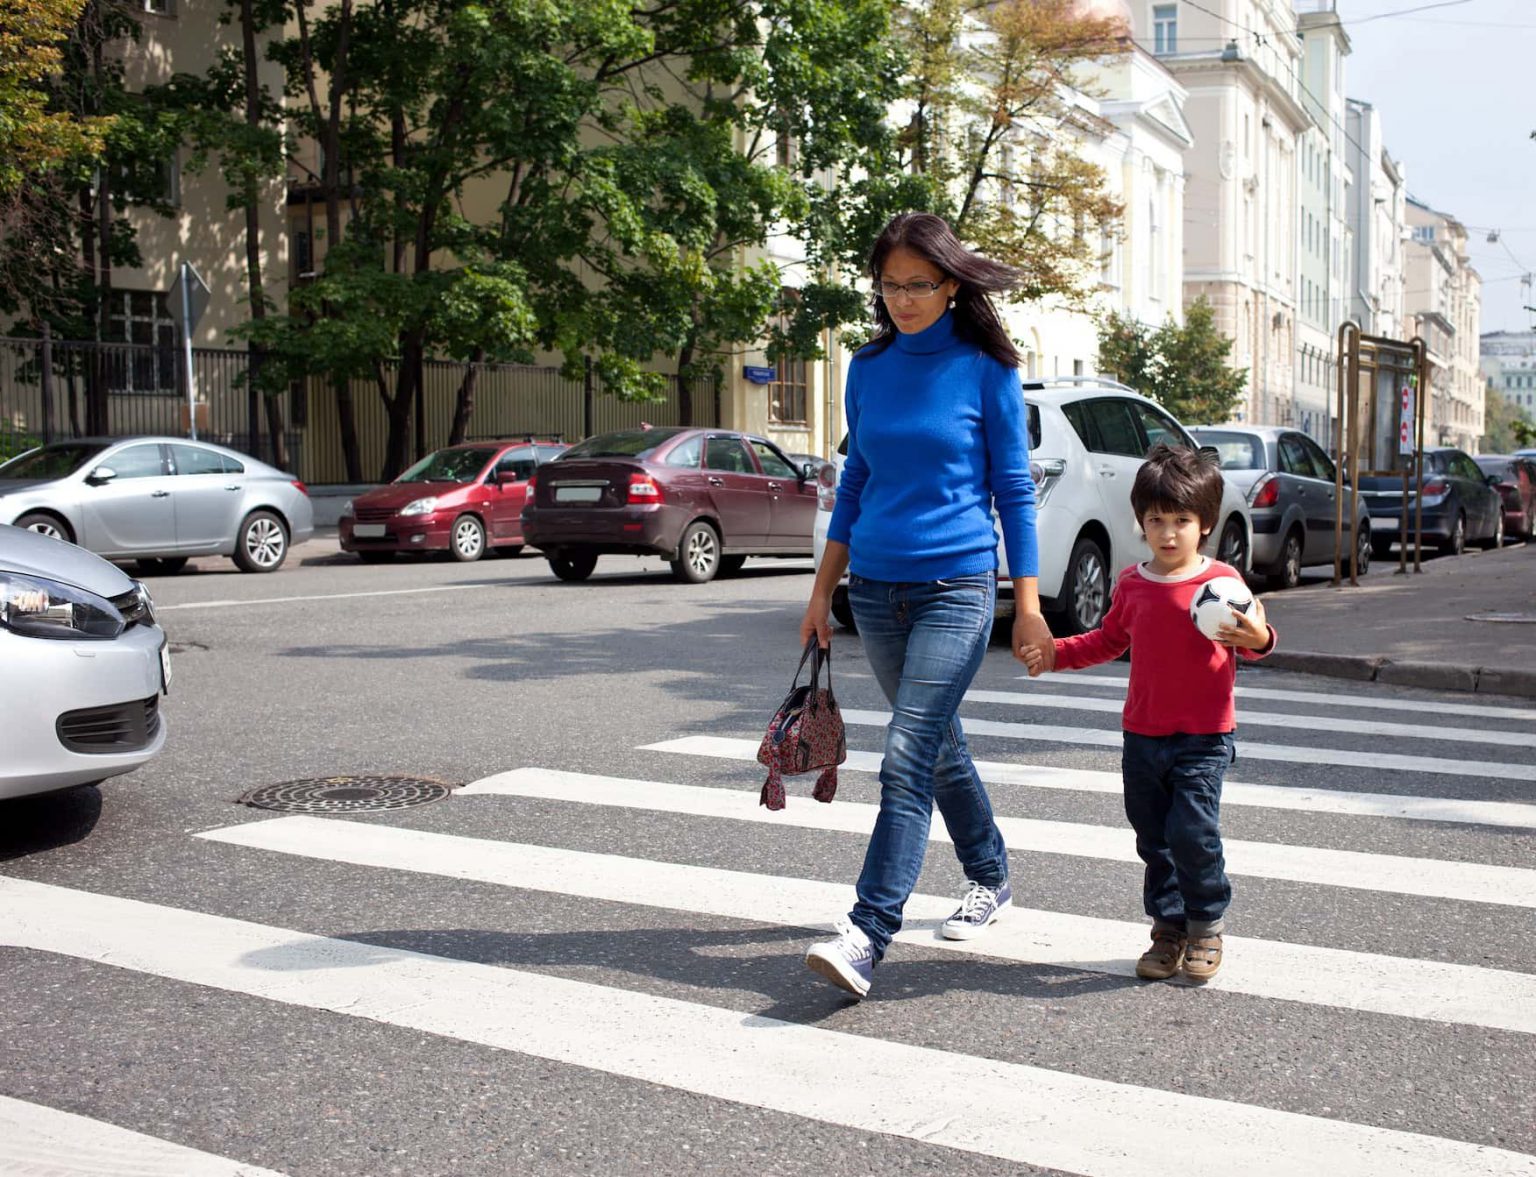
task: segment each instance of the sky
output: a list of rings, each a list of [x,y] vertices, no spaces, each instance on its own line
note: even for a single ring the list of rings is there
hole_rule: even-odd
[[[1407,189],[1413,197],[1459,219],[1469,230],[1469,253],[1484,282],[1481,331],[1531,329],[1536,319],[1523,305],[1536,305],[1536,286],[1522,285],[1521,275],[1536,274],[1536,141],[1529,136],[1536,127],[1536,0],[1467,0],[1374,21],[1366,18],[1427,5],[1434,0],[1338,0],[1337,8],[1354,45],[1346,66],[1347,96],[1372,103],[1381,115],[1386,148],[1406,169]],[[1487,241],[1496,229],[1499,241]]]

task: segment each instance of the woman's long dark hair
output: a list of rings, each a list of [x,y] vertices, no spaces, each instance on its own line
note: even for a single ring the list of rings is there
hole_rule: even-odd
[[[870,271],[877,288],[886,258],[896,247],[904,247],[932,262],[945,276],[959,283],[951,311],[954,317],[956,334],[1012,369],[1021,366],[1023,358],[1004,327],[990,294],[1013,289],[1021,283],[1019,271],[967,249],[944,219],[931,213],[912,212],[897,215],[884,227],[870,254]],[[874,307],[877,328],[875,336],[860,353],[872,356],[884,350],[895,338],[898,332],[883,299],[876,297]]]

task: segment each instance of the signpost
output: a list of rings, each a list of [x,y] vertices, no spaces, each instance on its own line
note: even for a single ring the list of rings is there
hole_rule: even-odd
[[[177,276],[168,294],[167,303],[170,316],[177,323],[182,335],[187,390],[189,435],[191,440],[197,440],[196,399],[195,380],[192,356],[192,334],[209,301],[210,289],[190,262],[182,261]]]
[[[1415,448],[1414,439],[1415,401],[1414,377],[1404,381],[1400,393],[1400,413],[1398,451],[1400,456],[1412,455]]]

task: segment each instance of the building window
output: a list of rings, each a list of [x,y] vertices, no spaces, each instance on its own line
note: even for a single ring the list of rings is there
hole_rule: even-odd
[[[784,356],[777,361],[775,379],[769,386],[769,420],[774,424],[808,426],[808,404],[809,362],[803,359]],[[787,331],[789,324],[787,318],[782,316],[778,325],[781,331]]]
[[[112,350],[109,356],[109,391],[116,393],[176,393],[178,384],[177,329],[169,314],[166,294],[161,292],[118,290],[111,293],[109,341],[135,346]]]
[[[1152,12],[1154,39],[1154,53],[1158,55],[1177,53],[1177,4],[1161,4],[1153,6]]]
[[[176,12],[175,0],[143,0],[143,10],[148,13],[164,16],[174,16]]]

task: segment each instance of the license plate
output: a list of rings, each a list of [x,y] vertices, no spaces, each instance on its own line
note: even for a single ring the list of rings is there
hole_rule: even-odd
[[[172,671],[168,644],[163,644],[159,650],[159,656],[162,675],[162,692],[168,695],[172,679]]]
[[[602,494],[602,487],[566,487],[556,486],[555,491],[555,498],[557,502],[595,502],[600,501]]]
[[[1383,517],[1371,518],[1371,531],[1385,531],[1398,532],[1401,528],[1400,520],[1396,518]]]
[[[354,524],[353,535],[358,538],[383,538],[386,533],[386,527],[382,524]]]

